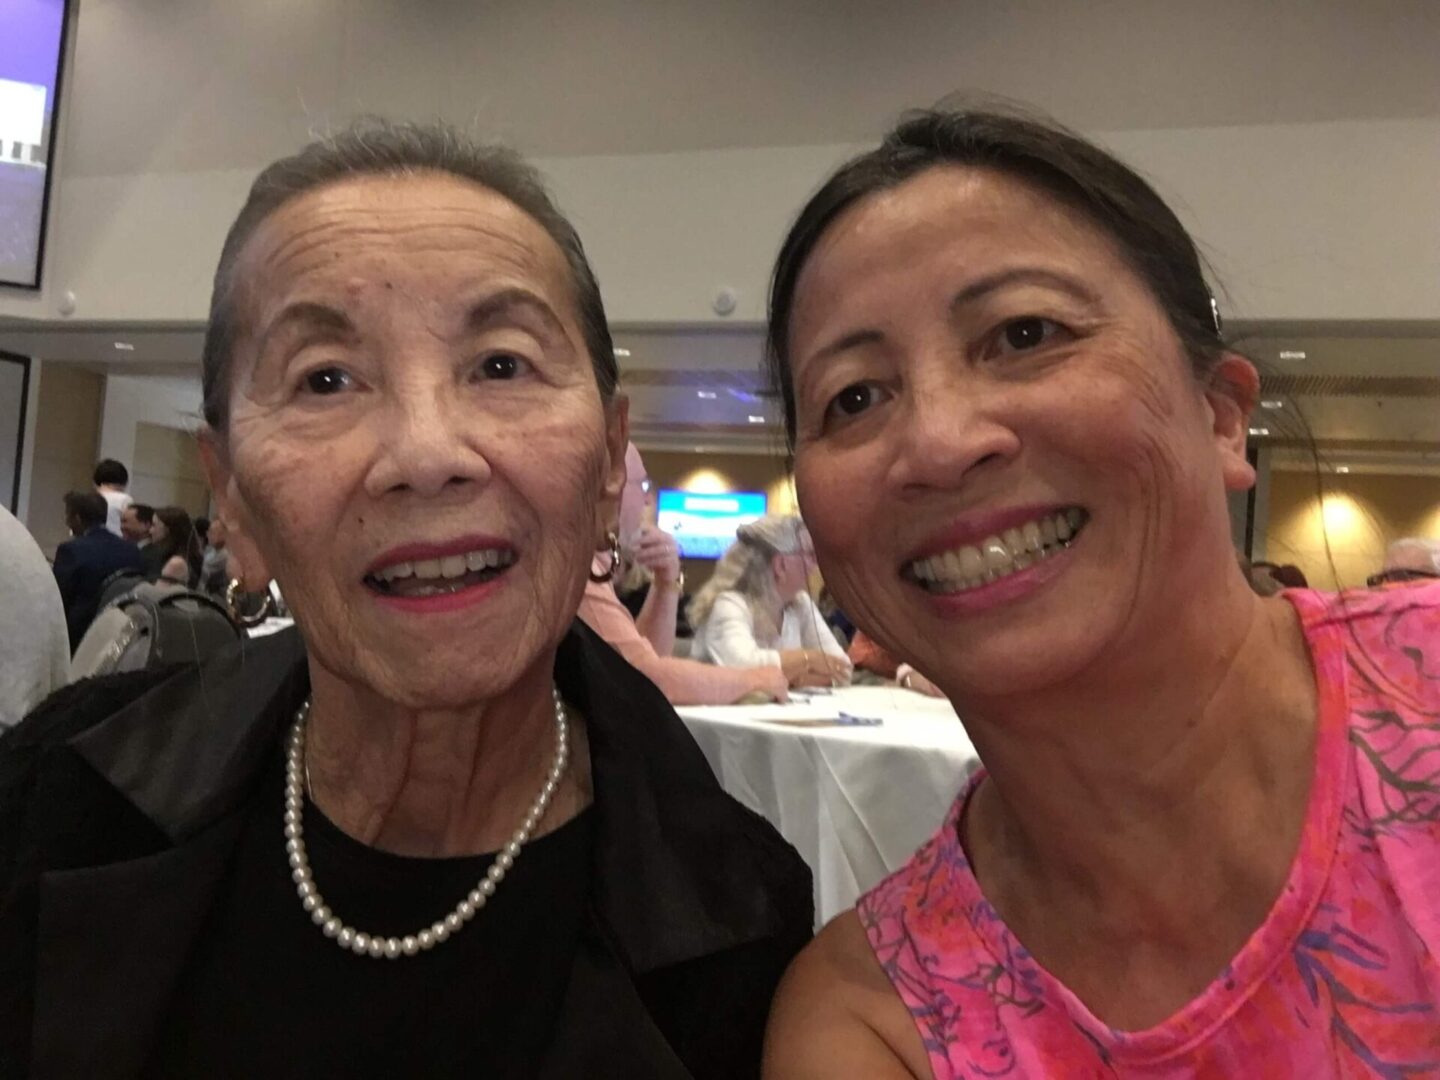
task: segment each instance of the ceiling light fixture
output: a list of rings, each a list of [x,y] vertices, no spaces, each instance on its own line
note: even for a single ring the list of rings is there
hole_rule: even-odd
[[[128,342],[116,341],[114,343],[114,348],[119,351],[130,352],[134,352],[134,345]]]
[[[1279,399],[1269,399],[1267,400],[1262,400],[1261,404],[1262,408],[1269,410],[1278,410],[1284,408],[1284,401]]]
[[[1349,466],[1337,466],[1335,471],[1340,474],[1347,474],[1351,471]]]
[[[1305,360],[1307,356],[1306,352],[1302,350],[1281,350],[1278,357],[1282,360]]]
[[[753,424],[763,424],[765,421],[765,416],[750,414],[748,417],[748,421]]]
[[[1251,436],[1268,436],[1271,430],[1266,427],[1251,427],[1247,430]]]
[[[712,391],[701,390],[696,392],[697,393],[697,397],[703,400],[717,400],[717,394]]]
[[[618,358],[628,358],[632,355],[631,352],[628,348],[618,347],[613,347],[613,355]]]

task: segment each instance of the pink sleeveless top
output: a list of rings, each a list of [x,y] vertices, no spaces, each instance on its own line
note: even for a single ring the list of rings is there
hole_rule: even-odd
[[[1264,922],[1208,988],[1163,1023],[1143,1031],[1124,1031],[1107,1026],[1031,957],[983,896],[958,839],[958,822],[979,775],[962,792],[940,830],[898,871],[861,899],[857,910],[871,947],[918,1026],[936,1078],[1051,1077],[1199,1077],[1294,1078],[1440,1076],[1440,649],[1440,584],[1333,596],[1301,590],[1284,594],[1299,611],[1317,672],[1321,698],[1315,775],[1299,848],[1282,893]]]

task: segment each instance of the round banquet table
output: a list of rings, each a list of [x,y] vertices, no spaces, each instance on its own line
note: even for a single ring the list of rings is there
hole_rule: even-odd
[[[965,780],[980,762],[950,703],[894,687],[848,687],[779,705],[681,708],[677,710],[701,748],[722,786],[742,803],[767,818],[805,859],[813,873],[817,926],[852,906],[860,895],[895,870],[937,829]],[[841,713],[882,720],[874,727],[835,722]]]

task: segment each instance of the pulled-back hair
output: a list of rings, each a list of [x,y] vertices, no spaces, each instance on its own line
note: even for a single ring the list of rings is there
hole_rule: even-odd
[[[570,272],[581,329],[602,398],[609,400],[618,384],[618,371],[599,287],[576,230],[553,202],[539,173],[516,152],[506,147],[476,143],[446,124],[397,123],[370,118],[339,132],[312,142],[296,154],[276,161],[259,174],[226,238],[215,275],[202,358],[203,412],[209,426],[222,433],[227,423],[233,348],[240,337],[234,301],[239,257],[250,238],[270,215],[294,198],[327,185],[355,177],[408,175],[427,172],[445,174],[475,183],[508,200],[539,224],[560,248]]]
[[[1113,241],[1156,299],[1188,354],[1197,377],[1204,379],[1224,349],[1219,319],[1195,244],[1175,214],[1143,178],[1108,152],[1055,123],[1016,111],[972,110],[927,110],[907,114],[884,138],[880,146],[843,164],[800,211],[777,256],[770,291],[767,359],[771,383],[782,399],[788,439],[794,445],[796,416],[788,337],[798,281],[818,242],[838,216],[861,199],[898,186],[933,167],[953,165],[990,169],[1030,183],[1083,213]]]

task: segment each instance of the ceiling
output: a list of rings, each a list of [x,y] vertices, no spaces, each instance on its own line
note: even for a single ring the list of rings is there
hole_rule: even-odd
[[[1229,328],[1236,345],[1261,366],[1265,388],[1253,424],[1256,443],[1281,448],[1314,444],[1328,457],[1343,456],[1394,472],[1400,467],[1440,471],[1440,323],[1352,323],[1238,324]],[[769,454],[784,453],[781,413],[767,390],[762,370],[764,331],[757,326],[621,327],[613,331],[624,387],[631,400],[631,424],[642,446],[686,451],[726,450]],[[0,320],[0,350],[74,364],[105,375],[197,375],[203,329],[197,326],[29,324]]]
[[[250,168],[293,150],[316,132],[364,112],[424,119],[439,117],[539,157],[869,142],[902,110],[975,89],[1030,103],[1087,132],[1432,117],[1440,106],[1440,5],[1431,0],[1089,0],[904,0],[733,0],[705,4],[676,0],[422,0],[84,0],[66,97],[70,101],[63,165],[70,176]]]

